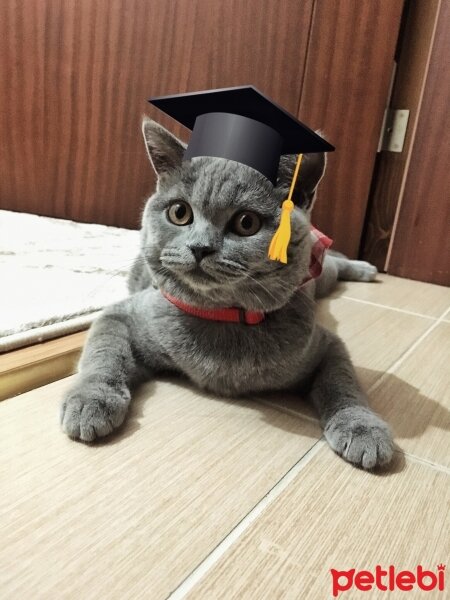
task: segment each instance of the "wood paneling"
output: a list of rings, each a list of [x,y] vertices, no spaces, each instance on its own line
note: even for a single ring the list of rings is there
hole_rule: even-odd
[[[140,118],[145,111],[176,132],[181,132],[147,104],[146,98],[154,95],[252,83],[295,113],[299,104],[313,0],[265,0],[263,10],[259,0],[43,0],[2,0],[0,7],[0,125],[3,136],[0,146],[0,207],[84,221],[137,228],[144,199],[152,191],[154,180],[141,139]]]
[[[440,5],[434,41],[412,153],[405,184],[404,199],[401,204],[395,226],[387,268],[388,272],[404,277],[446,285],[450,285],[450,177],[449,173],[450,157],[450,146],[448,142],[448,135],[450,131],[450,112],[449,108],[450,88],[450,2],[444,1]]]
[[[367,226],[362,257],[376,265],[380,271],[386,269],[386,260],[398,204],[402,201],[409,162],[411,157],[430,56],[440,0],[414,0],[408,3],[402,40],[397,59],[397,68],[390,106],[394,109],[409,109],[410,113],[407,132],[402,152],[382,152],[378,155],[373,187],[371,194],[369,213],[366,220]]]
[[[307,66],[298,116],[312,127],[321,129],[329,141],[338,147],[336,152],[328,155],[328,172],[322,184],[314,214],[314,223],[334,238],[336,248],[355,258],[358,252],[382,120],[387,98],[398,31],[400,24],[403,2],[399,0],[316,0],[308,51]]]
[[[357,255],[403,2],[399,0],[266,0],[263,4],[256,0],[32,0],[4,0],[0,5],[0,119],[0,126],[4,136],[0,145],[0,207],[8,209],[136,228],[144,201],[154,187],[154,178],[141,141],[140,118],[145,111],[186,140],[188,133],[146,103],[147,96],[252,83],[316,129],[321,128],[338,149],[329,159],[329,167],[314,215],[316,224],[335,238],[335,247],[353,256]]]
[[[44,2],[29,2],[26,8],[23,3],[7,0],[0,4],[0,129],[1,133],[0,150],[0,208],[15,208],[37,212],[38,205],[46,198],[45,175],[43,171],[44,151],[45,108],[44,81],[45,15]],[[41,189],[41,198],[35,195]]]

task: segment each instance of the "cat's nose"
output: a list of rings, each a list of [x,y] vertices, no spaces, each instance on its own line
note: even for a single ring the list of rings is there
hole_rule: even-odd
[[[194,246],[190,246],[190,248],[197,262],[200,263],[202,259],[206,256],[211,254],[215,252],[214,248],[210,246],[201,246],[198,245]]]

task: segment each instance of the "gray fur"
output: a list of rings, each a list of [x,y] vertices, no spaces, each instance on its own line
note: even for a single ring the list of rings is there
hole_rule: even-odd
[[[182,163],[183,145],[163,128],[149,120],[144,120],[144,135],[149,155],[158,176],[157,189],[146,205],[142,221],[142,247],[129,278],[131,297],[105,309],[92,327],[80,361],[80,372],[61,409],[62,428],[69,436],[88,441],[110,433],[125,420],[133,386],[164,371],[184,374],[201,388],[223,396],[236,396],[272,390],[307,390],[319,414],[326,438],[333,449],[350,462],[368,469],[391,461],[393,444],[387,425],[367,407],[367,400],[359,385],[345,346],[338,337],[315,322],[315,281],[298,288],[307,274],[311,246],[309,213],[325,164],[323,155],[306,155],[294,199],[296,206],[292,216],[292,233],[287,265],[267,260],[267,248],[279,221],[281,203],[287,194],[295,157],[282,157],[276,187],[255,171],[226,159],[198,158]],[[161,289],[190,304],[201,307],[236,306],[267,311],[267,320],[256,326],[208,321],[183,313],[163,297]],[[361,280],[373,279],[376,270],[371,266],[331,254],[326,259],[323,274],[316,284],[321,296],[333,289],[338,277]],[[256,211],[263,219],[261,230],[251,237],[239,237],[227,229],[231,216],[243,209]],[[165,217],[169,201],[183,199],[191,203],[195,220],[188,226],[175,226]],[[198,264],[190,247],[206,246],[213,251]]]

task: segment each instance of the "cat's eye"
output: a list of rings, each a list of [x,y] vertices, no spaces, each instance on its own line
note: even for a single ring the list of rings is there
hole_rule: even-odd
[[[192,209],[188,203],[182,200],[178,200],[171,204],[167,211],[167,217],[171,223],[181,226],[187,225],[193,222],[193,213]]]
[[[240,236],[251,236],[257,233],[261,227],[262,222],[260,217],[256,213],[249,211],[244,211],[235,215],[231,223],[231,230],[235,233]]]

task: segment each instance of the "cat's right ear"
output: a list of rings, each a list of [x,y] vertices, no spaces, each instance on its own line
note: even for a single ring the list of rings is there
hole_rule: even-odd
[[[170,172],[181,165],[186,146],[166,129],[148,117],[144,116],[142,124],[142,130],[148,155],[152,165],[158,177]]]

